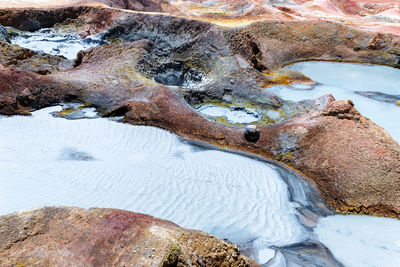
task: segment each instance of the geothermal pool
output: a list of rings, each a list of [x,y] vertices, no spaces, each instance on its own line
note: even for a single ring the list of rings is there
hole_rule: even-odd
[[[331,94],[337,99],[351,99],[355,105],[355,108],[363,115],[369,118],[377,124],[384,128],[397,142],[400,142],[400,107],[394,103],[400,100],[400,69],[383,66],[346,63],[326,62],[301,62],[286,67],[300,72],[317,82],[317,85],[311,87],[304,85],[280,86],[269,87],[268,90],[282,97],[283,99],[297,101],[319,97],[326,94]]]
[[[35,32],[16,32],[11,39],[11,42],[25,48],[27,48],[36,52],[62,56],[72,60],[76,58],[79,51],[84,50],[98,46],[103,43],[101,34],[92,35],[83,39],[76,33],[69,33],[57,32],[53,29],[49,28],[45,28]]]
[[[376,263],[385,263],[389,266],[400,266],[400,222],[395,220],[362,216],[343,216],[339,215],[324,217],[317,207],[319,203],[306,183],[290,176],[289,172],[271,164],[241,155],[202,147],[188,143],[173,134],[157,128],[124,124],[109,119],[99,118],[93,109],[80,109],[81,119],[70,120],[52,115],[63,108],[56,106],[33,112],[32,116],[0,117],[0,214],[47,206],[112,207],[144,213],[172,221],[183,227],[202,230],[236,243],[251,256],[266,266],[283,266],[301,263],[304,256],[312,259],[308,266],[322,262],[326,266],[341,266],[329,253],[325,255],[317,250],[307,249],[307,243],[320,241],[328,247],[336,258],[346,266],[358,266],[361,261],[368,266],[377,266]],[[290,246],[298,244],[305,246],[294,261],[290,254]]]
[[[261,115],[256,110],[248,108],[236,109],[234,108],[222,107],[214,105],[202,105],[196,109],[202,114],[212,119],[220,117],[226,118],[227,121],[234,124],[243,124],[255,122],[261,119]]]

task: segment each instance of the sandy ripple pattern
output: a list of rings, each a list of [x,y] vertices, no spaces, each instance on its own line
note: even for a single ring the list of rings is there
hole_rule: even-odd
[[[352,215],[344,216],[318,210],[318,200],[308,184],[281,168],[269,163],[237,154],[207,148],[188,143],[170,132],[152,127],[125,124],[93,115],[93,111],[89,109],[82,111],[88,118],[70,120],[52,115],[62,110],[61,105],[34,111],[31,116],[0,117],[0,215],[45,206],[67,206],[117,208],[144,213],[172,221],[183,227],[201,230],[236,243],[252,257],[265,266],[400,266],[400,221],[392,219]],[[303,214],[315,214],[307,217]]]
[[[144,213],[172,221],[183,227],[198,229],[240,244],[246,244],[256,251],[264,250],[270,246],[283,246],[308,239],[310,234],[299,222],[296,213],[296,203],[289,201],[288,188],[274,165],[239,155],[216,150],[206,149],[189,144],[171,133],[154,127],[136,126],[120,123],[103,118],[72,120],[54,117],[49,113],[59,111],[62,107],[52,107],[33,112],[32,116],[0,117],[0,214],[47,206],[112,207]]]

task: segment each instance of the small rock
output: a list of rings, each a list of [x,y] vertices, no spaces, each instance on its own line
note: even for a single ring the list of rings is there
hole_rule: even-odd
[[[247,141],[252,142],[257,142],[260,136],[260,134],[255,125],[247,125],[245,128],[245,133],[244,131],[245,138]]]

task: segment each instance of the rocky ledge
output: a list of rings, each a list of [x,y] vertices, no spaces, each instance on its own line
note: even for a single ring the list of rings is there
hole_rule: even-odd
[[[147,215],[127,211],[112,209],[84,209],[68,207],[46,207],[46,208],[16,213],[0,217],[0,265],[5,267],[10,266],[105,266],[249,266],[258,266],[255,262],[240,253],[236,245],[230,244],[203,232],[184,229],[170,222]]]

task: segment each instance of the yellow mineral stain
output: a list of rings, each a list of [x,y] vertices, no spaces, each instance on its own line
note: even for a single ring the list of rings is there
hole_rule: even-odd
[[[301,73],[293,70],[284,69],[280,69],[275,72],[271,73],[264,73],[264,75],[270,78],[272,82],[271,83],[267,83],[262,87],[265,88],[273,84],[288,85],[295,83],[310,84],[314,84],[315,82],[308,77]]]

